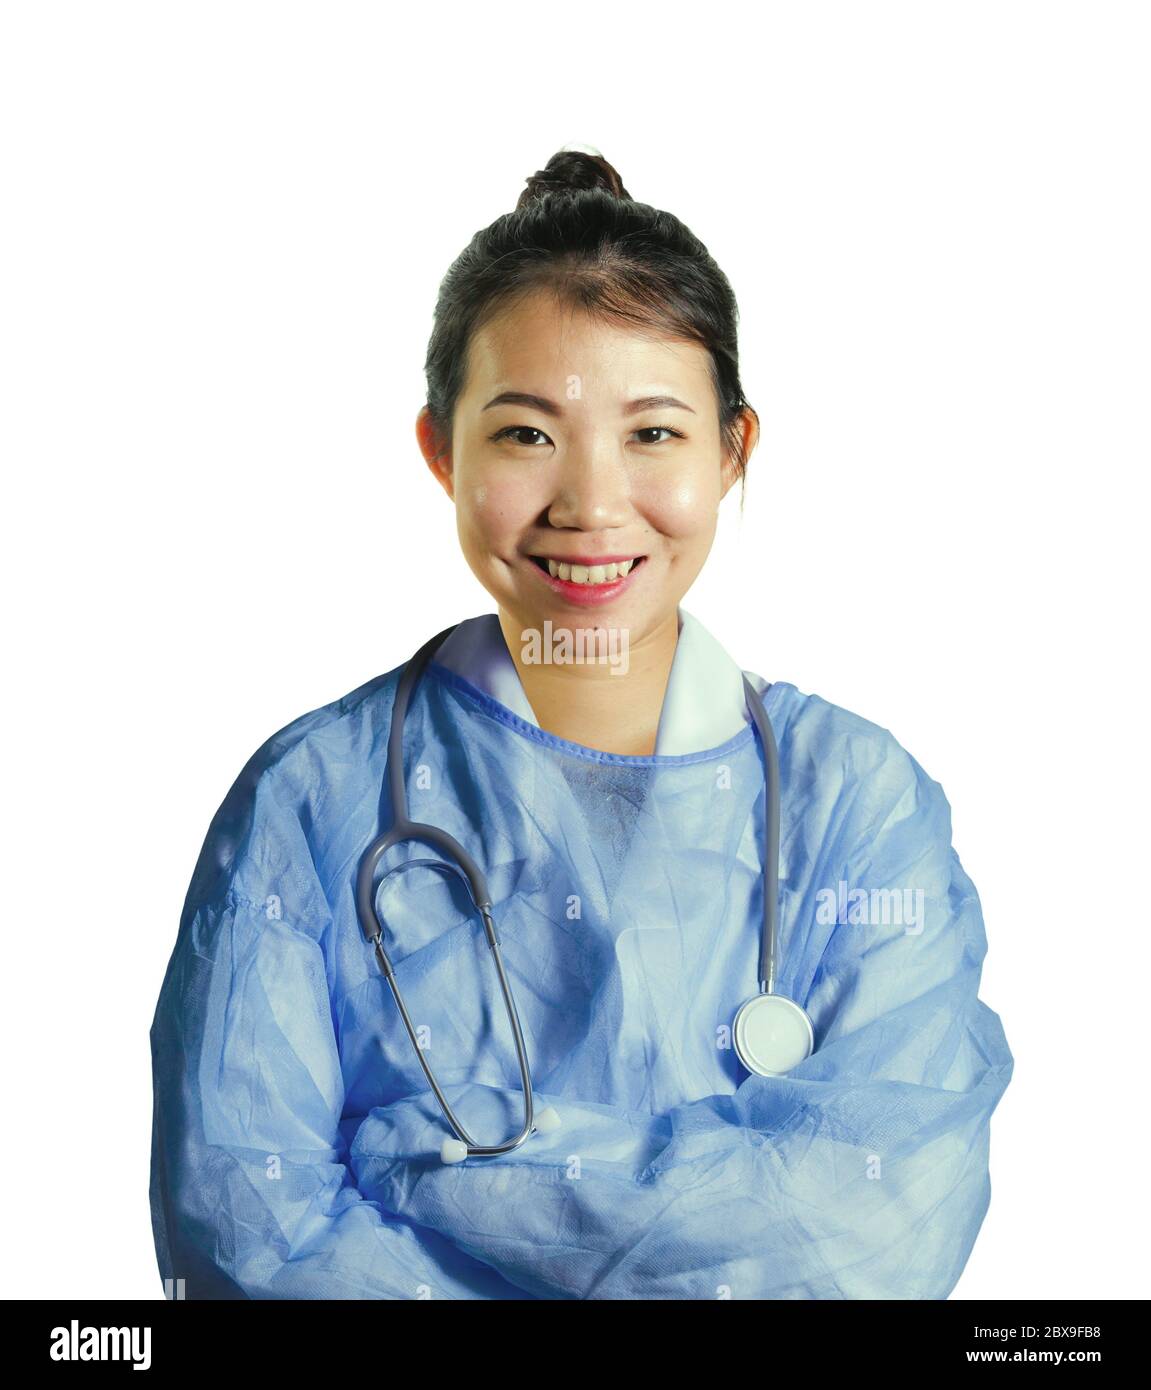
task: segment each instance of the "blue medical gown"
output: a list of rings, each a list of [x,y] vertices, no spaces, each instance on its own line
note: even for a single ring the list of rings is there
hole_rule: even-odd
[[[538,1108],[554,1104],[563,1126],[502,1157],[445,1167],[437,1155],[447,1129],[354,911],[353,885],[360,857],[387,817],[386,746],[398,669],[291,723],[254,754],[215,816],[196,867],[152,1026],[154,1121],[150,1199],[160,1274],[199,1299],[945,1299],[961,1274],[989,1203],[989,1119],[1013,1071],[1001,1020],[976,996],[986,941],[978,897],[953,848],[944,793],[885,730],[784,682],[770,686],[765,702],[779,746],[782,794],[779,990],[802,1003],[813,1019],[817,1051],[785,1078],[748,1075],[731,1046],[730,1021],[755,990],[762,909],[763,761],[753,726],[705,753],[641,757],[605,754],[551,736],[434,662],[417,690],[404,733],[410,816],[445,827],[484,867],[532,1068]],[[377,899],[399,985],[439,1082],[478,1143],[497,1143],[520,1128],[522,1099],[516,1057],[490,953],[462,881],[414,862],[435,852],[417,843],[392,850]]]

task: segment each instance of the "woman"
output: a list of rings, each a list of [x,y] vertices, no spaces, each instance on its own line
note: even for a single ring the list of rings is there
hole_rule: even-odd
[[[432,472],[454,502],[462,550],[498,610],[457,625],[421,671],[402,726],[402,793],[410,817],[454,836],[484,874],[534,1089],[535,1132],[500,1157],[461,1156],[423,1070],[430,1065],[447,1104],[477,1145],[497,1147],[522,1126],[525,1087],[494,958],[467,885],[427,843],[398,842],[366,873],[368,908],[357,913],[356,882],[368,848],[404,809],[385,776],[400,667],[289,725],[255,753],[216,815],[194,875],[152,1030],[155,1097],[151,1199],[160,1272],[189,1298],[946,1298],[960,1276],[989,1202],[988,1122],[1013,1068],[1000,1020],[976,997],[985,939],[978,898],[950,843],[950,812],[941,790],[885,730],[785,683],[746,674],[680,603],[709,554],[720,501],[746,468],[758,427],[738,380],[735,297],[705,248],[675,217],[632,200],[603,158],[564,150],[529,181],[515,210],[475,236],[441,285],[417,437]],[[753,717],[758,694],[779,754],[777,990],[807,1010],[815,1049],[778,1075],[744,1066],[731,1020],[761,983],[760,924],[775,895],[765,855],[767,744]]]

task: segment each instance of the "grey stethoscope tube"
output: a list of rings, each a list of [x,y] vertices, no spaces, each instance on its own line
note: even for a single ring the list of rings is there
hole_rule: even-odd
[[[765,1076],[785,1075],[814,1051],[814,1029],[808,1014],[798,1003],[775,991],[779,896],[778,871],[781,807],[781,782],[776,741],[761,698],[744,675],[743,682],[748,707],[760,738],[765,767],[764,906],[759,965],[759,993],[748,1000],[738,1011],[733,1027],[735,1049],[746,1069]]]
[[[455,628],[455,624],[435,636],[412,657],[401,676],[394,701],[387,753],[387,777],[394,824],[371,843],[361,860],[356,881],[356,905],[361,928],[390,987],[420,1064],[456,1140],[446,1140],[440,1153],[446,1163],[469,1157],[491,1157],[510,1152],[523,1144],[534,1130],[551,1131],[559,1125],[559,1117],[549,1105],[536,1121],[531,1077],[519,1017],[501,956],[499,940],[491,914],[491,898],[482,872],[460,844],[442,828],[409,819],[403,768],[403,732],[410,699],[429,659]],[[477,1145],[453,1112],[424,1054],[383,944],[383,927],[376,908],[376,868],[388,849],[408,841],[424,841],[442,852],[451,863],[430,859],[408,859],[382,877],[419,865],[459,875],[466,883],[485,928],[514,1040],[524,1093],[524,1119],[520,1131],[500,1145]],[[748,706],[762,746],[765,768],[764,912],[759,957],[759,992],[739,1009],[733,1027],[733,1041],[741,1061],[748,1070],[766,1076],[785,1074],[815,1049],[811,1019],[797,1003],[775,992],[778,907],[778,861],[780,826],[780,780],[777,745],[761,699],[745,676],[743,680]]]
[[[482,871],[458,842],[441,828],[409,820],[402,757],[403,730],[410,698],[429,658],[454,629],[454,625],[427,642],[409,662],[400,679],[394,703],[387,753],[387,774],[394,824],[371,843],[360,862],[356,887],[357,912],[364,935],[374,947],[379,966],[390,987],[406,1029],[429,1084],[457,1140],[456,1148],[447,1140],[441,1153],[446,1161],[458,1161],[466,1156],[491,1157],[510,1152],[523,1144],[535,1128],[532,1083],[519,1017],[503,964],[498,937],[491,914],[491,899]],[[440,850],[453,863],[447,864],[431,859],[409,860],[389,872],[394,873],[419,864],[447,873],[461,873],[483,922],[515,1043],[524,1096],[524,1119],[520,1131],[500,1145],[478,1145],[457,1118],[436,1079],[418,1039],[382,941],[383,929],[375,906],[375,872],[381,858],[392,846],[409,841],[422,841]]]

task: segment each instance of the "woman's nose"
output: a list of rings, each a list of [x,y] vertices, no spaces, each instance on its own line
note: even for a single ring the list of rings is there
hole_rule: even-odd
[[[592,532],[626,524],[632,513],[630,481],[625,463],[607,449],[590,447],[570,451],[564,459],[557,476],[555,494],[547,509],[548,520],[553,527],[572,528]]]

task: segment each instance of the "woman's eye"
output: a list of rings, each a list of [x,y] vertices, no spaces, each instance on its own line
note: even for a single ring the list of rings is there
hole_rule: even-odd
[[[491,437],[493,442],[519,435],[538,435],[542,440],[548,437],[535,427],[519,426],[521,427],[507,427],[498,431]],[[531,445],[532,441],[525,441],[517,438],[516,443]]]
[[[635,432],[640,435],[663,434],[678,438],[684,437],[680,432],[670,427],[646,427]],[[639,441],[646,444],[656,444],[664,441],[653,439],[649,439]]]

